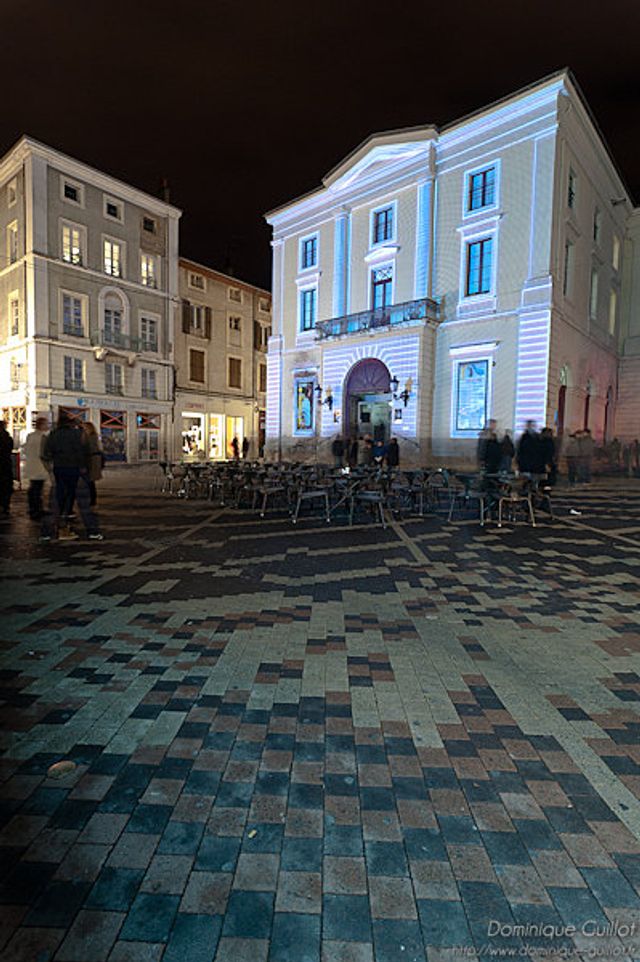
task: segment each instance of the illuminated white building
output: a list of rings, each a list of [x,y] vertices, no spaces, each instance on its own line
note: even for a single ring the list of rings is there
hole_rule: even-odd
[[[332,437],[368,434],[397,435],[404,464],[472,456],[479,431],[490,417],[502,427],[518,433],[529,418],[563,432],[589,426],[598,440],[611,437],[640,414],[637,385],[640,371],[640,319],[631,302],[640,282],[640,220],[635,221],[630,198],[571,74],[563,71],[443,129],[429,126],[373,135],[324,178],[321,188],[266,215],[273,230],[273,331],[268,354],[267,456],[327,460]]]
[[[235,436],[240,447],[245,436],[249,442],[248,456],[254,458],[262,453],[265,441],[266,350],[271,328],[271,293],[181,257],[179,264],[179,285],[181,300],[180,324],[176,328],[174,356],[176,375],[175,424],[174,450],[177,457],[218,460],[233,457],[232,441]]]
[[[63,408],[76,420],[91,420],[100,432],[108,461],[154,461],[166,454],[172,431],[173,367],[173,325],[178,302],[178,226],[180,210],[25,136],[0,161],[0,410],[16,443],[20,443],[39,412],[54,420]]]

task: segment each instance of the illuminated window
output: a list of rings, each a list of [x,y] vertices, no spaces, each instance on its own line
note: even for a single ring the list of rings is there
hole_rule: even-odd
[[[305,331],[312,330],[315,326],[316,322],[317,302],[317,292],[316,288],[309,288],[300,292],[300,330]]]
[[[70,356],[64,356],[64,386],[66,390],[80,391],[84,390],[84,368],[83,361],[77,358]]]
[[[598,296],[598,271],[594,268],[591,273],[590,286],[589,309],[589,315],[590,319],[594,320],[597,318]]]
[[[205,353],[202,351],[191,349],[189,353],[189,374],[190,380],[195,382],[204,383],[205,379]]]
[[[122,262],[123,258],[123,247],[121,243],[106,237],[103,241],[103,267],[106,274],[116,277],[123,277],[122,270],[123,266]]]
[[[467,244],[466,273],[466,282],[465,293],[467,297],[490,292],[492,285],[493,238],[486,238],[479,241],[475,241]]]
[[[495,204],[495,182],[496,168],[492,166],[482,171],[470,175],[468,183],[468,210],[473,211],[481,209]]]
[[[301,240],[301,247],[300,266],[302,270],[308,269],[317,266],[317,235],[312,236]]]
[[[83,265],[83,233],[82,228],[71,224],[62,224],[62,260],[69,264],[79,265]]]
[[[489,384],[489,359],[481,359],[456,362],[454,368],[454,415],[453,422],[454,434],[463,435],[467,433],[475,435],[486,426],[488,418]]]
[[[81,297],[68,293],[63,293],[62,300],[63,334],[81,337],[84,336],[83,309],[83,301]]]
[[[157,258],[152,255],[141,253],[141,281],[143,285],[152,288],[156,288],[158,279],[157,274]]]
[[[620,258],[620,241],[618,237],[614,235],[613,239],[612,262],[613,269],[617,271],[619,270]]]
[[[228,358],[228,384],[230,388],[236,388],[241,389],[242,385],[242,361],[238,358]]]
[[[377,244],[385,242],[393,238],[393,207],[389,206],[373,212],[372,233],[372,243]]]
[[[611,289],[609,301],[609,333],[613,336],[615,336],[617,315],[617,292]]]
[[[9,264],[17,263],[18,258],[18,228],[17,221],[7,226],[7,256]]]
[[[150,399],[157,399],[157,392],[156,371],[152,369],[141,368],[141,389],[142,397]]]
[[[576,199],[576,195],[577,179],[574,171],[570,169],[568,178],[567,193],[567,207],[572,210],[575,209]]]
[[[393,266],[387,266],[379,268],[373,270],[371,274],[372,291],[371,302],[372,309],[383,308],[391,305],[392,301],[393,273]]]

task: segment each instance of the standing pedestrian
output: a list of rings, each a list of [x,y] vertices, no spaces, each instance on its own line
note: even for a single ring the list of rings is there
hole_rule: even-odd
[[[512,463],[515,452],[515,447],[509,432],[505,431],[504,435],[500,444],[501,453],[500,464],[500,473],[511,473],[512,469]]]
[[[399,447],[397,439],[394,435],[389,441],[387,448],[387,454],[386,454],[388,466],[392,468],[399,466]]]
[[[357,437],[349,438],[348,445],[348,463],[351,468],[355,468],[359,463],[359,445]]]
[[[6,421],[0,421],[0,507],[4,516],[8,516],[10,512],[10,503],[13,491],[13,438],[6,429]]]
[[[78,481],[81,473],[88,475],[88,448],[82,431],[76,426],[65,412],[60,411],[58,425],[48,436],[45,443],[44,460],[52,464],[55,481],[55,494],[60,520],[58,537],[62,540],[69,540],[78,537],[70,528],[70,523]]]
[[[245,461],[247,458],[250,446],[250,442],[248,437],[244,435],[242,442],[242,457]]]
[[[29,517],[35,521],[41,521],[43,513],[43,490],[45,482],[49,478],[49,473],[43,459],[48,427],[48,419],[42,415],[36,418],[34,431],[28,434],[23,447],[24,462],[23,475],[24,479],[29,481],[28,496],[28,505]]]
[[[237,436],[234,436],[232,440],[231,445],[234,460],[239,460],[239,455],[240,451],[239,448],[239,444]]]
[[[549,485],[555,485],[557,479],[556,446],[551,428],[546,427],[541,431],[540,438],[540,460],[546,471]]]
[[[519,441],[516,454],[519,471],[524,474],[540,474],[544,473],[544,466],[542,462],[540,446],[540,439],[536,429],[535,421],[529,420],[526,424],[526,428]]]
[[[342,438],[340,435],[336,435],[331,445],[331,449],[334,459],[334,465],[336,469],[341,468],[343,464],[344,450],[345,446]]]
[[[104,457],[97,431],[92,422],[85,422],[82,427],[84,441],[87,446],[87,481],[89,489],[90,499],[90,505],[95,506],[97,502],[97,497],[96,482],[102,478],[103,457]]]

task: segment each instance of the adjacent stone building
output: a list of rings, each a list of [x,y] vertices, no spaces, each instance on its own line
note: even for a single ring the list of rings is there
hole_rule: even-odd
[[[62,408],[77,420],[91,420],[101,434],[106,458],[115,461],[154,460],[166,453],[171,430],[173,385],[172,353],[174,316],[178,295],[178,225],[181,211],[163,202],[25,136],[0,160],[0,236],[3,241],[0,268],[0,410],[18,444],[39,412],[55,419]]]
[[[373,135],[324,178],[321,188],[266,215],[273,230],[274,331],[268,356],[267,456],[326,459],[333,436],[396,435],[404,464],[473,457],[478,433],[490,417],[517,433],[530,418],[561,433],[588,426],[600,442],[616,433],[634,437],[638,434],[640,357],[640,227],[624,184],[571,73],[563,71],[442,129],[428,126]]]
[[[265,440],[266,377],[266,349],[271,330],[271,296],[268,292],[189,260],[181,258],[179,267],[180,323],[177,327],[175,341],[176,392],[174,449],[178,457],[219,460],[233,456],[232,440],[237,437],[240,449],[245,436],[249,443],[248,457],[262,456]]]

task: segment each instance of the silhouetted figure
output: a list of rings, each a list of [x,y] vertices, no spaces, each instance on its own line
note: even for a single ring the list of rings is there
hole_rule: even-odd
[[[545,427],[540,434],[540,459],[544,467],[547,474],[548,484],[555,485],[557,478],[556,445],[551,428]]]
[[[534,421],[527,421],[526,428],[519,441],[517,449],[517,460],[519,471],[526,474],[543,474],[545,469],[542,459],[540,444],[540,438],[536,430]]]
[[[13,448],[13,438],[6,429],[6,423],[0,420],[0,505],[3,515],[8,516],[10,512],[10,503],[13,491],[13,460],[12,456]]]
[[[249,437],[245,436],[242,442],[242,456],[243,460],[246,460],[249,452],[250,444]]]
[[[506,473],[510,473],[512,470],[512,463],[515,452],[515,446],[509,432],[506,431],[500,443],[501,450],[500,471]]]
[[[335,468],[341,468],[343,464],[343,460],[345,451],[345,445],[343,439],[338,434],[332,442],[331,449],[334,460]]]
[[[397,439],[398,438],[392,437],[387,446],[387,454],[386,454],[388,466],[392,468],[399,466],[399,447]]]
[[[231,445],[234,460],[239,460],[239,456],[240,452],[238,439],[235,435],[232,440]]]

